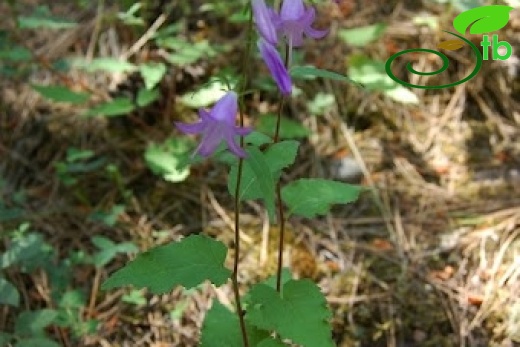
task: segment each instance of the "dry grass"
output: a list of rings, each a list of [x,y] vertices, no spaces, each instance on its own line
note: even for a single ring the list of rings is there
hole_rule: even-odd
[[[334,311],[333,330],[339,346],[514,346],[520,344],[520,112],[519,19],[517,10],[502,35],[512,44],[515,58],[507,62],[487,61],[477,77],[455,88],[435,91],[414,90],[421,101],[419,106],[402,106],[379,94],[331,82],[314,82],[303,86],[304,93],[311,96],[320,91],[335,95],[337,105],[320,118],[309,117],[304,97],[295,98],[287,109],[313,131],[296,164],[283,180],[304,176],[329,176],[332,162],[351,157],[362,168],[364,185],[375,189],[351,206],[335,208],[333,214],[313,221],[292,219],[288,263],[296,274],[317,280]],[[8,207],[14,193],[23,190],[27,195],[28,222],[47,235],[49,242],[62,253],[71,248],[89,251],[91,235],[106,235],[115,240],[133,240],[143,249],[196,232],[206,232],[232,246],[232,202],[225,184],[225,167],[206,163],[194,168],[189,179],[181,184],[167,184],[147,170],[142,155],[148,141],[162,141],[173,133],[172,121],[191,116],[190,112],[176,105],[180,95],[211,74],[211,69],[228,64],[224,58],[184,69],[171,69],[162,85],[163,99],[146,109],[119,120],[81,119],[79,109],[48,103],[31,90],[29,82],[45,83],[55,81],[94,92],[99,101],[122,92],[117,86],[124,82],[130,90],[136,86],[130,76],[102,74],[90,75],[75,71],[65,76],[45,68],[47,61],[70,55],[132,56],[138,63],[154,52],[145,38],[112,23],[99,24],[95,9],[76,15],[82,26],[75,30],[59,32],[32,32],[22,43],[37,54],[41,67],[25,79],[3,80],[0,101],[0,173],[7,183],[2,196]],[[140,308],[120,302],[124,291],[98,292],[99,281],[123,264],[123,259],[98,273],[86,268],[75,274],[76,283],[92,293],[90,314],[101,321],[99,332],[80,341],[83,346],[196,346],[204,314],[213,299],[231,303],[231,290],[227,286],[217,289],[207,284],[194,291],[174,290],[171,294],[158,297],[148,295],[148,303]],[[372,58],[386,60],[393,49],[433,47],[445,38],[443,32],[413,25],[412,17],[419,12],[441,15],[440,27],[449,27],[452,17],[429,3],[394,1],[384,4],[343,0],[339,7],[330,3],[319,8],[323,24],[332,21],[332,33],[326,40],[308,45],[306,55],[315,65],[340,72],[345,70],[345,57],[354,51],[336,39],[336,29],[386,21],[390,27],[382,40],[362,50]],[[106,155],[121,169],[125,187],[133,192],[116,227],[108,228],[85,220],[91,211],[123,201],[122,192],[100,171],[84,177],[75,191],[62,186],[56,176],[53,163],[63,159],[68,146],[91,149]],[[274,251],[266,233],[265,212],[256,203],[248,203],[243,212],[244,250],[241,277],[244,288],[274,271],[269,258]],[[13,281],[27,298],[26,307],[53,304],[41,298],[48,290],[44,275],[39,274],[28,278],[13,273]],[[455,61],[449,76],[436,77],[436,85],[468,75],[468,54],[454,52],[450,58]],[[271,104],[255,94],[249,103],[251,116]],[[0,314],[2,330],[11,324],[16,311],[5,307]],[[437,61],[421,55],[415,63],[423,70],[433,69]],[[218,36],[218,27],[213,28],[193,34]],[[72,14],[71,5],[56,5],[56,11]],[[72,346],[65,331],[57,332],[64,345]],[[167,238],[156,238],[154,231],[167,231]],[[172,319],[169,313],[178,308],[182,314]],[[5,232],[15,224],[6,223],[0,230]],[[11,22],[2,24],[12,31]]]

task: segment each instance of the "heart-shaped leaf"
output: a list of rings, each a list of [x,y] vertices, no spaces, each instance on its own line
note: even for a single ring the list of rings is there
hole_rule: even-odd
[[[498,5],[490,5],[488,6],[482,6],[461,13],[454,19],[453,24],[454,28],[459,32],[464,35],[469,26],[470,28],[469,34],[483,34],[498,30],[504,27],[509,22],[509,12],[514,8],[510,6]]]
[[[464,46],[464,42],[460,40],[454,39],[453,40],[449,40],[445,41],[442,42],[437,45],[437,48],[442,49],[448,50],[452,51],[457,50],[463,47]]]

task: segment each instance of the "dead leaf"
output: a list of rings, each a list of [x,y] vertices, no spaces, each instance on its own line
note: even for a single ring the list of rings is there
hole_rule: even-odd
[[[457,50],[463,47],[464,46],[464,42],[460,40],[456,39],[452,39],[454,40],[450,40],[444,41],[442,42],[437,45],[437,48],[442,49],[448,50],[452,51]]]

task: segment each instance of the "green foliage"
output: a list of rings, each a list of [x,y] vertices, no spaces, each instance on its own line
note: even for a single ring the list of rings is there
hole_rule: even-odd
[[[239,322],[237,315],[223,305],[216,301],[214,301],[211,309],[207,312],[202,329],[200,347],[243,347],[242,337]],[[262,331],[248,324],[246,325],[249,341],[251,346],[257,346],[258,343],[268,337],[269,335],[266,331]]]
[[[52,16],[48,7],[46,6],[38,6],[30,16],[18,16],[18,24],[19,28],[24,29],[66,29],[75,27],[77,24],[68,20],[55,17]]]
[[[89,98],[91,94],[85,93],[79,93],[71,91],[69,88],[62,86],[50,86],[32,85],[33,89],[34,89],[44,97],[50,100],[57,102],[65,102],[75,104],[81,104],[86,102]]]
[[[332,316],[327,307],[326,301],[316,284],[309,280],[291,280],[284,284],[281,295],[274,289],[264,284],[257,284],[250,290],[250,303],[246,316],[246,321],[260,329],[276,332],[283,339],[288,339],[305,347],[325,347],[334,346],[332,339],[331,329],[328,321]]]
[[[373,60],[363,55],[352,55],[349,60],[349,75],[353,80],[362,84],[368,90],[380,91],[395,101],[407,104],[418,104],[419,102],[418,97],[408,89],[394,81],[389,77],[385,69],[385,62]]]
[[[309,130],[298,122],[292,120],[285,117],[281,117],[279,137],[282,139],[289,139],[304,138],[311,134]],[[261,132],[270,136],[274,136],[277,119],[277,116],[272,114],[268,114],[266,115],[261,115],[258,122],[257,121],[256,129]]]
[[[301,79],[312,80],[316,78],[321,78],[344,82],[351,82],[349,83],[355,82],[350,78],[341,74],[334,72],[322,69],[315,68],[314,66],[293,66],[290,71],[291,77],[295,79]]]
[[[148,251],[138,255],[136,259],[111,275],[102,285],[102,289],[110,289],[126,285],[132,285],[137,288],[147,287],[153,294],[162,294],[170,291],[176,286],[181,285],[187,288],[192,288],[207,280],[218,286],[224,284],[230,275],[231,271],[223,266],[227,251],[223,243],[201,235],[193,235],[185,238],[180,241],[156,247]]]
[[[160,95],[159,91],[156,89],[140,89],[137,96],[136,101],[137,106],[142,107],[144,107],[159,99]]]
[[[26,337],[33,336],[44,336],[45,334],[44,329],[48,326],[53,323],[58,314],[56,310],[48,309],[44,309],[36,311],[25,311],[20,314],[17,318],[15,324],[15,334]]]
[[[193,92],[190,92],[182,96],[181,100],[183,104],[193,108],[207,107],[213,104],[217,101],[223,96],[224,96],[228,87],[223,81],[217,80],[210,80],[206,85],[200,88]]]
[[[70,65],[75,68],[82,69],[88,72],[93,72],[102,71],[112,73],[117,73],[134,72],[137,68],[134,64],[115,58],[110,58],[106,57],[104,58],[95,58],[90,61],[86,59],[80,58],[73,59],[69,61]]]
[[[85,113],[85,116],[91,117],[96,116],[110,117],[114,117],[126,115],[135,110],[136,107],[134,103],[131,99],[124,97],[120,97],[110,101],[106,102],[96,106]]]
[[[284,202],[289,208],[289,213],[298,215],[309,218],[328,213],[333,204],[346,204],[356,201],[362,189],[361,187],[340,182],[321,179],[299,179],[288,184],[282,190],[282,198]]]
[[[379,39],[384,33],[386,29],[387,25],[383,23],[376,23],[376,24],[348,29],[342,29],[338,32],[338,36],[346,43],[352,46],[363,47],[374,41]]]
[[[0,277],[0,305],[8,305],[18,307],[20,302],[20,296],[16,287],[4,278]]]
[[[315,96],[313,100],[308,101],[307,106],[311,114],[317,116],[322,115],[332,108],[336,105],[336,97],[332,94],[319,92]]]
[[[117,244],[107,238],[100,236],[93,236],[91,240],[94,245],[99,249],[92,257],[93,264],[99,269],[105,266],[112,260],[116,257],[118,253],[123,253],[127,254],[138,253],[138,248],[133,243],[129,242],[124,242]]]
[[[96,211],[91,214],[88,219],[92,221],[97,221],[101,222],[106,225],[111,227],[115,225],[119,216],[123,213],[125,209],[125,205],[118,205],[116,204],[111,207],[110,211],[106,212],[107,211]]]
[[[203,40],[196,42],[190,42],[187,40],[180,37],[169,36],[169,37],[158,37],[155,42],[159,47],[163,48],[169,52],[166,56],[167,61],[173,65],[184,66],[194,63],[203,58],[213,58],[217,53],[215,47],[211,46],[207,40]]]
[[[179,182],[183,181],[189,176],[190,170],[189,165],[184,165],[189,159],[193,150],[193,143],[191,140],[183,138],[171,137],[161,144],[150,143],[147,148],[144,155],[145,160],[149,168],[156,174],[162,176],[164,180],[171,182]]]
[[[59,161],[54,164],[58,178],[67,186],[72,186],[78,182],[78,175],[92,172],[98,170],[106,164],[106,158],[95,158],[95,153],[89,150],[81,150],[74,147],[68,147],[65,161]]]
[[[148,63],[139,65],[139,70],[142,77],[145,83],[146,89],[150,90],[154,88],[162,79],[166,73],[167,69],[165,64],[161,63]]]
[[[291,165],[294,161],[296,157],[299,144],[297,141],[287,140],[272,145],[263,153],[255,147],[248,147],[246,150],[249,156],[244,162],[241,183],[239,191],[239,200],[263,199],[272,221],[274,218],[274,198],[276,183],[280,175],[281,170]],[[228,177],[228,189],[231,195],[235,196],[235,189],[237,181],[238,169],[238,164],[233,164]]]

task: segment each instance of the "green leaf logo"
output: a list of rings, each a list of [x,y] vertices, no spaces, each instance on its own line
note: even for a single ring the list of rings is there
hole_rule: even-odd
[[[453,22],[454,28],[459,32],[464,35],[469,26],[470,28],[469,34],[483,34],[498,30],[504,27],[509,22],[509,13],[513,8],[513,7],[501,5],[491,5],[489,6],[482,6],[463,12],[456,17]]]

